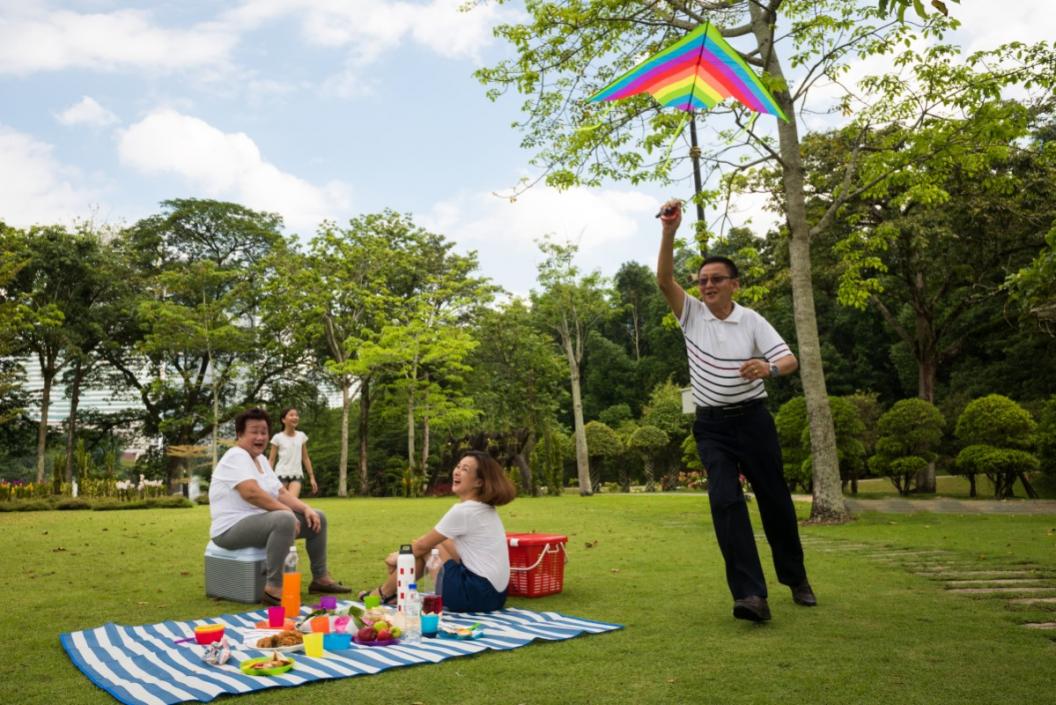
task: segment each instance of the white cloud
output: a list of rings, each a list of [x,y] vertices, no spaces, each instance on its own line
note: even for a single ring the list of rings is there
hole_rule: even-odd
[[[32,3],[27,3],[22,10],[4,14],[0,19],[0,73],[21,75],[44,71],[56,71],[74,68],[97,70],[156,70],[165,71],[225,64],[231,50],[239,37],[222,24],[204,23],[186,29],[171,29],[157,26],[148,12],[137,10],[121,10],[97,13],[80,13],[66,10],[36,11]]]
[[[87,180],[79,170],[59,162],[53,154],[53,146],[0,124],[0,218],[9,225],[23,227],[37,224],[70,223],[76,219],[89,217],[94,204],[98,203],[99,191],[86,185]]]
[[[478,250],[483,271],[514,293],[524,295],[534,286],[537,263],[542,259],[536,242],[548,234],[557,242],[571,242],[578,245],[577,265],[584,271],[599,269],[608,276],[614,274],[619,265],[628,260],[649,261],[655,257],[655,222],[652,217],[660,200],[656,196],[636,191],[607,188],[594,189],[578,188],[562,191],[537,185],[512,201],[488,193],[463,194],[435,204],[431,210],[419,218],[424,227],[446,235],[464,248]]]
[[[197,118],[166,109],[152,113],[120,134],[118,148],[122,163],[144,174],[176,174],[208,197],[233,199],[249,207],[281,214],[289,226],[300,233],[310,233],[322,220],[338,218],[349,208],[349,188],[345,183],[333,181],[320,187],[286,172],[264,159],[254,141],[244,133],[226,133]]]
[[[105,127],[119,121],[116,115],[105,108],[90,96],[85,96],[80,100],[56,115],[57,120],[63,125],[73,125],[84,124],[97,127]]]
[[[222,17],[220,21],[244,31],[281,20],[296,22],[304,41],[316,46],[346,50],[341,69],[323,81],[324,89],[345,96],[371,92],[371,79],[363,69],[381,56],[409,40],[443,57],[453,59],[467,58],[479,64],[482,50],[493,42],[492,29],[497,23],[514,16],[514,11],[494,4],[479,5],[468,11],[462,9],[465,0],[431,0],[423,4],[399,1],[359,0],[246,0]]]

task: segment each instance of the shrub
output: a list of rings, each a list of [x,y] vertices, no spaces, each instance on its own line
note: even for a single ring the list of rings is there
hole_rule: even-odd
[[[601,421],[590,421],[584,427],[589,455],[591,460],[590,468],[592,491],[596,492],[600,490],[605,467],[606,460],[619,457],[623,452],[623,444],[619,437],[613,429]],[[622,485],[627,486],[625,481]]]
[[[1040,412],[1036,432],[1036,446],[1041,469],[1051,477],[1056,478],[1056,395],[1045,402]]]
[[[921,399],[914,398],[899,401],[880,417],[878,424],[878,435],[875,454],[869,458],[868,465],[873,472],[888,477],[902,496],[908,496],[914,476],[937,457],[936,451],[941,443],[945,423],[941,412],[931,403]]]
[[[629,440],[628,445],[641,456],[644,468],[647,492],[655,492],[655,470],[657,456],[668,446],[670,439],[666,432],[655,426],[646,424],[639,427],[632,435]]]
[[[971,495],[975,494],[974,475],[984,473],[994,485],[996,498],[1013,497],[1013,486],[1018,476],[1027,484],[1023,473],[1037,469],[1040,465],[1036,457],[1030,451],[1033,447],[1036,424],[1028,412],[1012,400],[1001,395],[992,394],[973,401],[966,406],[957,421],[955,433],[959,441],[965,446],[959,454],[955,465],[957,472],[968,475],[971,486]]]
[[[807,492],[811,492],[811,475],[807,467],[809,452],[809,439],[806,451],[803,447],[802,440],[804,432],[808,433],[806,413],[806,402],[804,397],[800,396],[791,399],[780,407],[774,419],[781,449],[785,480],[793,491],[797,484],[803,487]]]

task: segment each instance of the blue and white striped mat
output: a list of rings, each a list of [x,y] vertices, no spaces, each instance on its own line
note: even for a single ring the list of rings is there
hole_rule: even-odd
[[[256,677],[243,675],[237,666],[242,660],[266,655],[265,651],[242,648],[243,641],[254,631],[256,622],[266,619],[266,610],[226,615],[216,618],[178,622],[172,621],[143,626],[126,626],[109,623],[99,627],[60,635],[61,644],[75,665],[94,683],[127,705],[160,705],[191,701],[208,702],[220,695],[252,692],[275,687],[292,687],[319,680],[341,678],[377,673],[391,668],[426,663],[432,663],[491,650],[509,650],[523,646],[535,640],[552,641],[622,629],[622,625],[599,622],[547,612],[511,608],[499,612],[444,615],[445,623],[467,626],[479,621],[485,628],[485,637],[469,641],[426,639],[420,644],[371,647],[354,645],[348,650],[327,651],[324,658],[307,658],[302,651],[291,654],[296,663],[294,669],[280,676]],[[216,667],[200,660],[204,648],[192,642],[174,645],[174,641],[192,636],[194,626],[221,622],[226,625],[225,633],[232,648],[229,663]]]

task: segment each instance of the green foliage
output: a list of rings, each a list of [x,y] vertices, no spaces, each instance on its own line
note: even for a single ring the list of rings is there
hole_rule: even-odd
[[[955,434],[961,442],[968,445],[981,444],[1001,448],[1027,450],[1033,447],[1033,434],[1037,425],[1028,412],[1015,402],[1001,395],[991,394],[973,401],[967,405],[957,420]]]
[[[888,477],[902,496],[909,495],[913,479],[919,471],[935,460],[942,438],[945,421],[940,411],[931,403],[918,398],[900,400],[880,417],[878,424],[878,437],[876,443],[876,453],[869,458],[868,465],[873,472]]]
[[[613,428],[617,428],[622,424],[628,421],[632,420],[633,416],[629,405],[625,403],[620,403],[606,408],[598,414],[598,420]]]
[[[1011,496],[1016,478],[1019,474],[1040,469],[1039,458],[1029,451],[1034,447],[1034,434],[1037,424],[1028,412],[1015,402],[1001,395],[993,394],[971,401],[958,418],[955,433],[957,437],[965,446],[957,456],[956,465],[958,472],[970,475],[984,473],[994,484],[996,498]]]
[[[797,395],[779,408],[774,418],[781,450],[785,478],[791,487],[798,485],[809,491],[811,478],[807,463],[809,456],[809,435],[806,449],[802,443],[803,433],[809,433],[806,412],[806,399]]]
[[[1036,431],[1036,443],[1038,455],[1042,469],[1051,476],[1056,477],[1056,396],[1052,396],[1044,404],[1040,413]]]
[[[1056,227],[1052,227],[1045,236],[1045,246],[1030,263],[1008,277],[1005,285],[1010,294],[1010,298],[1023,312],[1036,318],[1051,335],[1056,319]]]

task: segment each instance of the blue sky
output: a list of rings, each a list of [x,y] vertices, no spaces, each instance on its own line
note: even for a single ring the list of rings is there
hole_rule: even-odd
[[[0,219],[17,226],[87,218],[120,226],[156,211],[161,199],[192,196],[225,199],[283,214],[290,231],[308,237],[324,217],[341,223],[357,214],[389,207],[413,214],[417,222],[480,252],[482,272],[516,293],[526,293],[535,282],[536,238],[548,233],[580,243],[582,266],[611,275],[626,260],[654,262],[656,241],[655,205],[669,194],[657,187],[638,189],[622,184],[558,193],[540,186],[511,203],[492,194],[509,191],[522,176],[537,176],[511,127],[522,99],[513,95],[491,104],[471,71],[501,57],[507,49],[491,37],[493,25],[517,17],[518,4],[482,3],[468,13],[457,11],[465,0],[242,0],[238,2],[120,2],[104,0],[21,2],[0,0]],[[985,0],[966,0],[950,7],[963,20],[962,42],[977,49],[1018,38],[1029,41],[1051,37],[1056,25],[1047,3],[1035,0],[1003,4]],[[741,215],[765,222],[756,202],[743,204]]]

